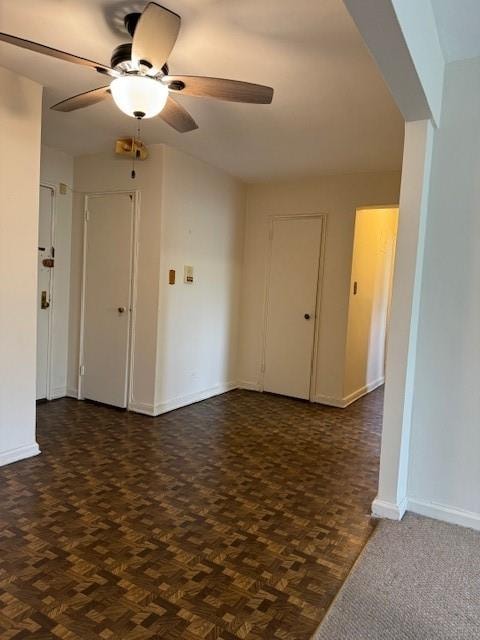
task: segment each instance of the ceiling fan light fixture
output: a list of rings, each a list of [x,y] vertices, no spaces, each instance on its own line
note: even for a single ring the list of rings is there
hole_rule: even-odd
[[[228,79],[200,76],[180,75],[170,76],[167,62],[177,41],[181,23],[179,15],[154,1],[147,1],[143,13],[129,13],[125,19],[125,25],[133,41],[116,46],[111,57],[110,66],[7,33],[0,32],[0,43],[6,43],[20,48],[81,66],[114,78],[111,84],[86,91],[51,106],[52,110],[66,113],[88,107],[112,98],[119,109],[130,117],[139,119],[159,116],[164,122],[181,134],[198,129],[198,125],[183,106],[170,96],[169,92],[204,98],[211,98],[233,102],[256,104],[271,104],[274,92],[271,87]]]
[[[125,75],[113,80],[110,86],[111,95],[119,109],[129,116],[135,118],[151,118],[159,114],[165,106],[168,96],[168,87],[159,81],[147,76],[139,75]]]

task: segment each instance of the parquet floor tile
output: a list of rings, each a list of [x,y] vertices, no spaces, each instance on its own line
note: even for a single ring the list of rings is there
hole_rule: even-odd
[[[5,640],[47,639],[100,640],[309,640],[373,529],[369,513],[377,482],[383,392],[379,389],[343,411],[273,395],[236,391],[154,418],[67,399],[38,406],[38,438],[43,455],[0,469],[0,639]]]

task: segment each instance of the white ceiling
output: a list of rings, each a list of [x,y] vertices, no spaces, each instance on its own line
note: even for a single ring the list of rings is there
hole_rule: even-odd
[[[144,121],[142,134],[146,142],[170,144],[248,181],[342,172],[400,169],[403,139],[403,121],[341,0],[166,0],[167,6],[182,16],[182,30],[169,62],[171,73],[211,75],[267,84],[275,88],[273,105],[242,105],[184,96],[179,98],[198,122],[200,130],[180,135],[159,120]],[[110,101],[68,114],[49,111],[48,107],[64,98],[104,84],[104,77],[90,70],[1,44],[0,63],[45,85],[43,143],[76,155],[111,149],[116,138],[134,133],[135,121],[122,114]],[[0,0],[0,30],[33,40],[104,63],[109,63],[112,48],[128,40],[122,25],[123,16],[133,10],[141,10],[146,2],[130,0]]]
[[[480,0],[431,0],[437,24],[440,41],[446,62],[450,62],[480,56]]]

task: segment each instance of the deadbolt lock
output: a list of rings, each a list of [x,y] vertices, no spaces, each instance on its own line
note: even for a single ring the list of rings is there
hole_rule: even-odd
[[[50,304],[50,303],[47,299],[47,291],[42,291],[41,294],[41,309],[45,309],[49,308]]]

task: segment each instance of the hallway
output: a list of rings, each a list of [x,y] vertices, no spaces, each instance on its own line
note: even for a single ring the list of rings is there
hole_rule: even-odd
[[[371,532],[370,507],[376,492],[383,397],[381,388],[343,410],[266,394],[238,390],[153,418],[66,399],[38,406],[38,439],[43,455],[0,469],[0,635],[3,640],[33,638],[103,639],[268,640],[309,640]]]

